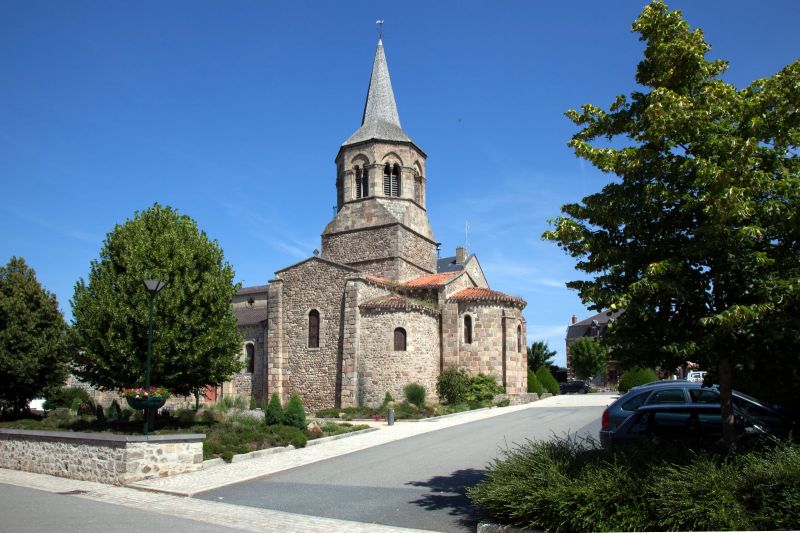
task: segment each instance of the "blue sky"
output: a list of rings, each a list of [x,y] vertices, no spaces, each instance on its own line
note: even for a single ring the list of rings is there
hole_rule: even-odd
[[[443,1],[359,2],[176,1],[157,2],[5,0],[0,11],[0,262],[21,255],[36,271],[40,282],[55,294],[68,320],[74,283],[88,274],[90,261],[97,258],[107,231],[156,202],[170,205],[193,218],[222,247],[239,280],[247,285],[265,284],[278,269],[308,257],[316,247],[336,201],[334,158],[341,143],[359,127],[377,37],[374,20],[385,19],[384,44],[403,129],[428,155],[428,212],[444,256],[465,242],[465,221],[469,222],[469,249],[477,254],[492,287],[527,299],[528,341],[545,340],[559,352],[555,362],[564,364],[564,332],[573,313],[583,319],[591,314],[564,282],[577,277],[572,260],[540,236],[561,206],[598,190],[611,179],[576,158],[565,144],[576,129],[562,114],[587,102],[606,108],[616,94],[631,92],[643,45],[629,29],[644,1],[502,2]],[[681,8],[692,27],[700,26],[713,47],[710,57],[732,62],[725,79],[741,88],[799,58],[800,1],[762,1],[670,1],[671,8]]]

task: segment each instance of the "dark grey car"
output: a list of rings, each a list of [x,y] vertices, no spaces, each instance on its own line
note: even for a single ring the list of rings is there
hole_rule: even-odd
[[[599,438],[603,439],[603,433],[613,432],[638,409],[643,406],[669,404],[691,405],[696,404],[720,404],[718,386],[704,387],[699,383],[680,380],[668,380],[655,382],[633,388],[610,405],[602,414],[602,427]],[[733,404],[739,411],[766,426],[775,434],[789,433],[790,423],[778,409],[740,392],[733,390]]]
[[[641,407],[614,430],[600,433],[600,440],[603,447],[610,448],[646,439],[657,439],[661,442],[678,442],[684,444],[708,444],[717,442],[722,437],[722,420],[720,404],[690,404],[686,403],[672,404],[645,405]],[[769,432],[751,418],[734,406],[738,439],[752,438],[764,435]]]

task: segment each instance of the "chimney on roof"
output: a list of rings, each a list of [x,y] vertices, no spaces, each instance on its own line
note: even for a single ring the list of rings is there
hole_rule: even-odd
[[[572,323],[573,325],[577,323],[577,317],[574,313],[572,316]]]
[[[465,247],[457,247],[456,250],[456,263],[459,264],[464,264],[466,260],[467,255],[466,254],[467,252]]]

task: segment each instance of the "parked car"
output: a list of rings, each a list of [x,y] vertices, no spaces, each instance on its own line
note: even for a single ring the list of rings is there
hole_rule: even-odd
[[[722,438],[722,418],[720,404],[681,403],[679,404],[659,404],[642,406],[613,431],[601,431],[600,440],[603,447],[612,448],[646,439],[657,439],[661,442],[677,442],[685,444],[713,444]],[[739,409],[734,407],[736,422],[737,438],[741,440],[766,435],[769,431]]]
[[[718,386],[705,387],[701,384],[682,380],[665,380],[650,383],[633,388],[614,402],[603,412],[602,418],[601,441],[603,432],[613,432],[639,408],[646,405],[673,404],[720,404]],[[788,434],[792,422],[781,412],[780,408],[762,402],[743,393],[733,390],[733,405],[746,415],[754,419],[774,433],[779,435]]]
[[[580,380],[573,380],[565,382],[559,384],[560,392],[561,394],[572,393],[579,393],[584,394],[588,393],[590,387],[589,384],[584,381]]]

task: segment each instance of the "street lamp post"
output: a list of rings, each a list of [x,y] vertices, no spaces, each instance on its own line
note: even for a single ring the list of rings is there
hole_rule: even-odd
[[[144,284],[150,295],[150,299],[148,329],[148,335],[147,354],[145,374],[145,390],[149,393],[150,389],[151,369],[152,347],[153,327],[154,307],[154,303],[157,293],[163,289],[166,284],[163,280],[145,279]],[[148,430],[151,408],[147,407],[144,411],[144,435],[148,435]]]

